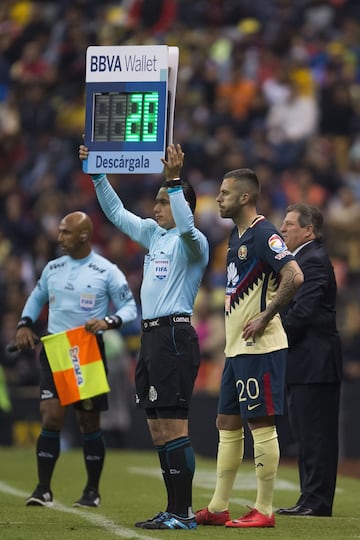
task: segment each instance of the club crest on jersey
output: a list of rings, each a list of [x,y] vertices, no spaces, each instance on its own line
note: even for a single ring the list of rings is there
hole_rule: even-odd
[[[243,245],[241,245],[238,250],[238,256],[240,260],[245,260],[247,259],[248,251],[247,246]]]
[[[271,250],[277,253],[281,253],[287,250],[287,247],[283,239],[277,234],[272,234],[268,241],[268,244]]]

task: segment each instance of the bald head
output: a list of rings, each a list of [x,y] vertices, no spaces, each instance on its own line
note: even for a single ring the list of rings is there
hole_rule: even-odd
[[[85,213],[80,211],[76,211],[65,216],[62,221],[66,224],[67,227],[71,227],[72,230],[75,231],[85,240],[91,241],[92,236],[93,232],[93,225],[91,220],[89,216]]]
[[[59,226],[59,230],[58,241],[60,246],[65,254],[69,255],[73,258],[78,259],[86,257],[91,252],[91,242],[93,231],[93,225],[89,216],[85,213],[80,211],[76,211],[65,216],[62,220]]]

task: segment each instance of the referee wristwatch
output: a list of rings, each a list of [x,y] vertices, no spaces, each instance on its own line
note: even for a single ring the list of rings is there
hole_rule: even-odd
[[[113,315],[109,316],[105,316],[104,318],[104,321],[108,324],[108,328],[111,329],[115,329],[120,328],[122,324],[122,320],[119,316]]]
[[[25,316],[21,318],[17,324],[17,330],[21,328],[26,327],[30,328],[32,326],[33,322],[31,318],[26,316]]]
[[[171,188],[179,186],[183,185],[182,184],[181,180],[178,176],[178,178],[171,179],[169,180],[165,180],[166,187],[170,187]]]

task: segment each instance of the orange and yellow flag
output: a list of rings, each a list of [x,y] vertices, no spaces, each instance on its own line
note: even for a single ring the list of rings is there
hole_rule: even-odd
[[[80,400],[87,399],[110,391],[101,354],[97,342],[95,335],[87,332],[83,326],[62,332],[42,337],[41,340],[43,343],[53,375],[60,402],[64,406]]]

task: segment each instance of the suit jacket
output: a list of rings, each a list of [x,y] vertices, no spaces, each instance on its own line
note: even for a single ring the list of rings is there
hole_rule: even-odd
[[[287,334],[289,343],[286,382],[291,384],[324,383],[336,382],[341,380],[342,368],[342,359],[341,342],[336,323],[336,305],[337,287],[333,268],[323,243],[317,239],[302,248],[296,255],[296,259],[304,274],[304,282],[282,315],[283,324]]]

